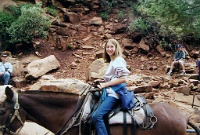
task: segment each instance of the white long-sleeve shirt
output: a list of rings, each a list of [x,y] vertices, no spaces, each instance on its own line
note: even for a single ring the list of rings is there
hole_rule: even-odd
[[[111,61],[109,65],[103,78],[106,82],[109,82],[113,80],[118,78],[127,77],[130,73],[130,72],[127,68],[126,62],[122,57],[118,56],[118,57],[114,59],[116,60]],[[106,89],[107,91],[108,96],[111,96],[116,98],[119,99],[119,97],[116,92],[109,87]]]

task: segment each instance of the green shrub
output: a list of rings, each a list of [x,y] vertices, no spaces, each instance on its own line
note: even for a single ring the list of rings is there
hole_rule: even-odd
[[[123,19],[124,17],[124,12],[122,11],[118,11],[118,17],[119,19]]]
[[[21,9],[21,14],[11,25],[7,30],[11,38],[10,41],[10,43],[30,43],[33,38],[42,37],[46,37],[47,31],[50,26],[50,20],[45,15],[45,11],[41,8],[41,4],[38,3],[34,5],[32,4],[27,4],[22,6]]]
[[[101,14],[100,12],[100,17],[104,20],[108,20],[108,13],[104,12],[103,12]]]
[[[71,43],[68,43],[67,46],[68,49],[71,50],[73,49],[73,47]]]
[[[12,14],[13,16],[17,18],[18,17],[22,14],[21,13],[20,7],[16,6],[8,6],[8,8],[7,6],[5,10]]]
[[[196,38],[200,38],[200,17],[199,13],[200,11],[200,7],[199,0],[137,0],[137,12],[142,15],[148,17],[148,20],[151,20],[159,23],[168,29],[168,28],[179,37],[186,35],[189,33],[193,33]]]
[[[110,13],[112,12],[113,7],[117,5],[117,0],[101,0],[101,8],[104,9],[105,12]]]
[[[131,32],[138,31],[145,32],[143,31],[147,30],[148,26],[146,25],[144,20],[141,18],[137,18],[137,19],[129,24],[129,27],[128,27]]]
[[[16,19],[15,16],[14,16],[10,13],[4,11],[0,11],[0,39],[3,47],[6,47],[8,44],[9,38],[9,34],[8,34],[6,29],[10,27],[13,21]]]
[[[163,39],[160,41],[160,46],[163,48],[170,47],[171,49],[172,45],[171,44],[167,42]]]
[[[57,15],[57,9],[54,7],[47,7],[47,13],[48,13],[53,16],[56,17]]]
[[[138,5],[136,4],[132,4],[131,7],[132,12],[136,14],[138,13],[137,10]]]

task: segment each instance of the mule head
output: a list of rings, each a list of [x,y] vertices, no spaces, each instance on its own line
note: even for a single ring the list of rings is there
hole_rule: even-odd
[[[0,130],[1,130],[0,134],[14,134],[18,133],[23,126],[25,119],[24,113],[23,109],[20,108],[20,105],[18,101],[18,93],[14,91],[9,87],[6,87],[5,90],[6,98],[1,105],[0,110]]]

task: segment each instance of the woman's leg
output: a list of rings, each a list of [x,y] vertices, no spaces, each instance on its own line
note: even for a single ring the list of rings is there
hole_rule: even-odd
[[[104,116],[110,111],[114,108],[113,107],[117,102],[119,100],[113,97],[108,96],[107,98],[106,96],[106,98],[97,109],[92,116],[92,120],[95,126],[97,133],[97,135],[108,135],[106,127],[104,122],[103,117]]]

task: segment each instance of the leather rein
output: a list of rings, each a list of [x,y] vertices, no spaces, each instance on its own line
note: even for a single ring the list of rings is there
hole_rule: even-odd
[[[0,125],[0,130],[2,130],[3,134],[8,133],[10,133],[14,135],[18,135],[19,133],[19,132],[23,126],[24,124],[20,116],[19,111],[20,105],[18,101],[18,93],[15,93],[14,96],[14,100],[13,98],[14,102],[13,107],[11,113],[9,114],[9,118],[7,119],[6,124],[2,125]],[[12,123],[15,118],[17,118],[20,122],[22,126],[17,129],[16,132],[11,131],[10,128],[10,127]]]
[[[79,95],[76,107],[76,110],[71,117],[65,124],[55,135],[63,135],[68,132],[68,129],[69,131],[72,127],[79,126],[79,135],[81,135],[81,120],[80,116],[82,115],[83,111],[83,109],[87,100],[90,95],[90,92],[97,91],[101,90],[97,88],[98,89],[93,88],[89,85],[89,86],[85,88],[87,89],[84,89],[82,93]],[[79,104],[80,106],[81,100],[83,97],[83,101],[81,106],[79,107],[81,108],[78,108]],[[75,122],[79,121],[78,122],[78,123]]]

